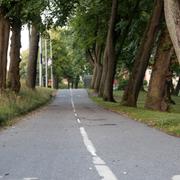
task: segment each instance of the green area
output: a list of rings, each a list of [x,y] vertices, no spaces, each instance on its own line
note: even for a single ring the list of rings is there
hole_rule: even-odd
[[[120,100],[123,93],[123,91],[114,91],[114,95],[117,102],[117,103],[110,102],[106,102],[104,101],[100,98],[91,90],[89,90],[90,97],[91,97],[93,101],[97,103],[99,105],[105,108],[121,114],[129,117],[140,122],[142,122],[148,125],[149,126],[157,128],[171,135],[177,136],[180,137],[180,97],[174,96],[172,97],[176,104],[171,106],[170,112],[161,112],[148,110],[144,108],[145,98],[146,100],[146,94],[145,92],[141,92],[138,100],[138,108],[122,106],[120,104]]]
[[[10,92],[8,92],[1,94],[0,99],[0,125],[1,127],[4,126],[12,125],[14,121],[12,119],[18,116],[29,112],[47,103],[51,99],[53,92],[53,90],[45,88],[38,88],[34,91],[24,87],[22,87],[20,92],[18,95],[14,93]]]

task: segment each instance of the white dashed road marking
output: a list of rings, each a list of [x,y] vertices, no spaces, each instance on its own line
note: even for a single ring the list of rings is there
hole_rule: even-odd
[[[113,173],[111,170],[101,158],[97,155],[96,150],[92,142],[89,138],[87,133],[84,127],[81,126],[80,128],[80,132],[83,139],[84,144],[86,147],[88,151],[91,155],[92,157],[92,161],[94,165],[94,166],[102,180],[117,180],[117,178]],[[70,88],[71,97],[71,101],[74,113],[75,113],[75,116],[77,119],[76,119],[79,124],[81,123],[81,122],[79,118],[77,118],[78,116],[78,114],[76,112],[74,103],[73,98],[72,90]]]
[[[180,175],[176,175],[172,177],[172,180],[180,180]]]
[[[81,122],[80,119],[78,117],[77,121],[80,125]]]

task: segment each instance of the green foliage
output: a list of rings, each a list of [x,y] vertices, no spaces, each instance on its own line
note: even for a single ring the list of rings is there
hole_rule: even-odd
[[[52,24],[54,24],[54,26],[61,26],[61,27],[65,25],[66,25],[67,20],[68,22],[68,17],[72,15],[73,10],[74,10],[76,5],[78,2],[78,0],[68,0],[70,1],[64,0],[51,0],[46,13],[45,12],[46,16],[46,19],[51,19]],[[47,23],[47,24],[52,25],[48,23]]]
[[[20,75],[22,79],[26,79],[27,75],[27,66],[28,60],[29,52],[30,51],[26,50],[22,52],[21,55],[20,71]]]
[[[138,49],[142,36],[144,33],[147,24],[151,14],[152,9],[153,1],[148,0],[141,0],[139,4],[138,8],[137,8],[133,17],[132,23],[122,48],[117,50],[121,52],[119,55],[118,60],[118,69],[124,68],[129,70],[130,72],[131,70],[133,65],[134,59]],[[134,7],[137,2],[133,0],[123,0],[122,3],[121,7],[123,6],[120,11],[121,13],[121,17],[118,23],[117,24],[117,30],[124,31],[129,21],[132,12]]]
[[[59,77],[68,79],[71,82],[80,76],[82,76],[87,73],[88,73],[89,69],[89,65],[86,61],[86,57],[84,51],[79,48],[73,38],[73,36],[72,32],[68,29],[62,28],[64,29],[55,29],[51,31],[52,44],[53,48],[53,63],[54,73]]]
[[[75,15],[71,18],[70,23],[70,25],[73,31],[74,31],[74,35],[77,43],[79,44],[80,48],[82,48],[85,50],[93,48],[96,43],[100,44],[98,45],[103,45],[105,42],[106,34],[107,34],[109,14],[111,5],[111,1],[107,0],[103,1],[99,0],[90,1],[86,0],[80,0],[75,12]]]
[[[128,80],[124,79],[121,79],[118,84],[118,90],[125,90],[126,87],[128,83]]]
[[[0,0],[0,4],[4,9],[6,12],[6,16],[8,16],[10,20],[17,19],[22,20],[20,21],[24,24],[28,23],[29,24],[34,23],[38,28],[39,26],[39,30],[43,32],[45,29],[49,29],[52,26],[62,26],[66,23],[69,16],[74,8],[76,2],[78,1],[74,0],[71,0],[67,2],[66,0],[60,0],[62,1],[54,0],[25,0],[15,0],[17,1],[11,0]]]

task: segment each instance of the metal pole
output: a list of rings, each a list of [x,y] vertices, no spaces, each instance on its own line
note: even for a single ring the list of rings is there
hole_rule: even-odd
[[[45,86],[48,87],[48,60],[47,47],[47,39],[45,39]]]
[[[42,38],[40,33],[40,41],[39,44],[40,42],[39,46],[40,48],[38,49],[40,49],[39,53],[40,51],[39,65],[39,86],[42,87]]]
[[[51,65],[51,88],[54,88],[54,83],[53,70],[53,61],[52,48],[52,42],[50,38],[50,51]]]

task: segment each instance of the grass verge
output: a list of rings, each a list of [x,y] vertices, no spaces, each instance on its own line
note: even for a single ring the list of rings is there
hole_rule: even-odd
[[[31,90],[23,86],[19,94],[17,95],[11,92],[7,92],[0,95],[0,127],[8,126],[13,124],[13,118],[27,113],[47,103],[51,99],[53,92],[53,90],[45,88],[38,88],[34,91]]]
[[[89,94],[92,100],[95,102],[99,105],[107,109],[121,114],[129,117],[133,119],[146,124],[149,126],[154,127],[161,130],[162,131],[175,136],[180,137],[180,97],[173,97],[173,100],[175,100],[176,104],[171,106],[170,112],[161,112],[148,110],[144,108],[145,99],[146,97],[146,93],[142,92],[141,93],[138,102],[138,108],[128,107],[120,105],[120,100],[122,96],[123,91],[115,91],[114,94],[117,103],[106,102],[104,101],[95,94],[94,94],[92,90],[88,90]]]

